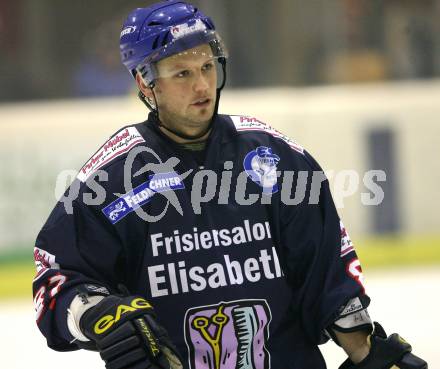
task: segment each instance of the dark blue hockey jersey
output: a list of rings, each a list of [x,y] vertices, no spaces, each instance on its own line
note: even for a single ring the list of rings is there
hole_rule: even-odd
[[[257,119],[251,117],[218,115],[207,143],[204,162],[201,167],[191,154],[165,136],[150,115],[146,122],[123,128],[107,141],[81,169],[76,179],[56,206],[38,236],[34,253],[37,269],[34,285],[34,298],[38,324],[50,347],[56,350],[77,350],[67,326],[67,310],[80,285],[112,293],[123,283],[132,295],[143,295],[154,307],[159,319],[185,359],[184,368],[200,369],[253,368],[320,369],[326,366],[317,345],[326,341],[324,330],[337,318],[341,308],[353,297],[361,297],[368,303],[362,284],[362,271],[352,244],[339,218],[331,197],[328,181],[323,177],[321,169],[311,156],[292,140]]]

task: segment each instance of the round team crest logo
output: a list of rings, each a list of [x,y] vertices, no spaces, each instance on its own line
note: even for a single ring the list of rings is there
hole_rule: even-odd
[[[279,156],[273,153],[271,148],[263,146],[261,146],[246,155],[243,162],[244,168],[248,176],[254,182],[263,188],[263,193],[269,194],[278,192],[277,177],[277,165],[280,160]]]

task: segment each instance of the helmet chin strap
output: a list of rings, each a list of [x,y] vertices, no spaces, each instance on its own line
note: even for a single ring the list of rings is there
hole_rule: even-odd
[[[218,109],[221,91],[225,85],[226,79],[226,58],[220,58],[223,60],[219,60],[222,66],[223,74],[223,80],[221,85],[216,91],[216,98],[214,110],[213,115],[206,129],[202,132],[196,135],[188,135],[181,132],[176,131],[166,126],[160,121],[157,101],[154,91],[155,83],[150,83],[148,87],[151,89],[154,100],[154,107],[149,100],[142,91],[139,91],[138,95],[141,100],[156,117],[156,121],[158,126],[163,128],[177,136],[183,139],[188,140],[195,140],[199,139],[207,134],[212,127],[213,122],[218,112]]]

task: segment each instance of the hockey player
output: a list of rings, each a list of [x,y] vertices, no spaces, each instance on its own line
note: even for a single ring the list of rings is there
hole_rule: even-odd
[[[151,110],[147,121],[123,128],[108,140],[81,169],[75,181],[58,203],[38,236],[34,253],[37,269],[34,285],[34,299],[38,325],[51,348],[61,351],[82,348],[99,351],[108,369],[132,368],[251,369],[318,369],[327,367],[317,346],[332,337],[350,356],[341,368],[383,369],[393,367],[412,369],[427,368],[426,363],[410,353],[411,347],[396,334],[388,337],[380,326],[370,320],[367,310],[369,300],[362,283],[362,271],[351,241],[337,214],[325,177],[315,187],[312,178],[322,169],[302,147],[269,126],[252,117],[220,115],[216,112],[225,78],[227,51],[210,18],[191,5],[180,1],[167,1],[134,11],[128,16],[121,33],[121,59],[136,81],[141,99]],[[299,173],[307,174],[302,186]],[[303,197],[295,197],[303,188]]]

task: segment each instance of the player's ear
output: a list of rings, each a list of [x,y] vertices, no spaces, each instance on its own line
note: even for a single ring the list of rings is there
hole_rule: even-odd
[[[140,74],[141,73],[137,73],[136,76],[136,82],[139,89],[147,98],[153,98],[151,88],[147,86],[147,85]]]

